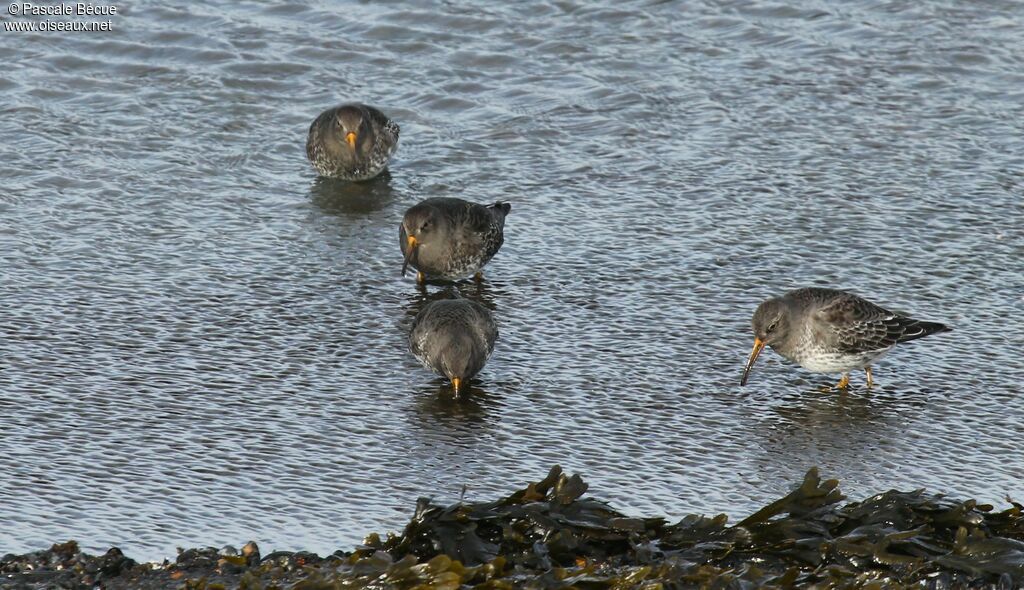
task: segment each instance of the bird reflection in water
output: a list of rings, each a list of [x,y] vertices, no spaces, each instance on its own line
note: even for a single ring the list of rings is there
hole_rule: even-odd
[[[392,202],[393,194],[390,171],[386,170],[375,178],[362,182],[354,182],[326,177],[317,177],[309,188],[312,202],[326,214],[365,214],[380,210]]]
[[[438,429],[457,434],[479,434],[494,427],[500,414],[501,401],[498,396],[485,389],[485,384],[479,380],[472,380],[459,397],[455,397],[450,385],[444,379],[433,379],[416,392],[415,417],[411,417],[418,428]]]
[[[814,388],[787,398],[761,424],[765,449],[774,454],[790,457],[800,464],[818,464],[823,451],[833,459],[844,457],[851,464],[873,456],[879,445],[901,437],[906,412],[916,412],[924,400],[908,399],[905,392],[898,395],[887,395],[877,389],[869,393],[850,392],[840,396],[824,396],[819,389]]]

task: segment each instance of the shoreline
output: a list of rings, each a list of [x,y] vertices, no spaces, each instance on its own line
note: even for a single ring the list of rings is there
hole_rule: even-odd
[[[731,525],[725,515],[710,517],[690,515],[673,524],[660,517],[631,517],[586,494],[588,487],[578,475],[568,476],[556,465],[546,477],[502,499],[489,502],[461,502],[444,507],[422,498],[402,533],[367,536],[363,544],[322,557],[313,553],[278,551],[262,556],[255,542],[235,547],[183,549],[173,561],[137,563],[115,546],[102,555],[83,554],[75,541],[54,544],[50,549],[0,557],[0,588],[271,588],[275,587],[344,588],[382,587],[455,589],[460,588],[691,588],[737,584],[747,588],[867,588],[1020,588],[1024,583],[1024,505],[1008,499],[1010,506],[1002,510],[970,500],[955,500],[923,491],[889,491],[847,504],[835,480],[822,480],[813,468],[794,491]]]

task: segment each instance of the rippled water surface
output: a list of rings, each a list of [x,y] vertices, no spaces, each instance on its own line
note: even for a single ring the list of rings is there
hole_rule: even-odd
[[[93,551],[117,544],[137,559],[172,557],[175,547],[257,541],[264,548],[329,552],[404,523],[417,497],[486,499],[542,476],[553,462],[585,475],[593,493],[634,514],[746,513],[782,492],[816,464],[855,498],[889,488],[927,488],[999,503],[1024,496],[1024,405],[1020,399],[1024,301],[1024,5],[1012,2],[743,2],[474,2],[344,3],[305,0],[286,3],[118,2],[111,32],[1,32],[0,104],[0,551],[27,551],[73,536]],[[470,400],[454,403],[406,350],[405,333],[424,298],[399,272],[398,223],[405,208],[430,195],[512,201],[505,242],[482,284],[459,287],[493,308],[502,331],[494,354]],[[848,288],[890,307],[953,325],[955,331],[901,347],[875,368],[877,387],[868,393],[859,373],[847,395],[817,391],[834,376],[813,375],[766,352],[745,389],[737,385],[752,340],[749,318],[760,299],[806,284]],[[305,131],[321,109],[353,98],[379,106],[403,126],[400,147],[389,176],[361,186],[319,181],[304,158]]]

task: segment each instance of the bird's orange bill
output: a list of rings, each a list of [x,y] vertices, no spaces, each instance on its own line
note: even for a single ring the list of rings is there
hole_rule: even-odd
[[[759,338],[755,338],[754,345],[745,367],[740,385],[743,386],[746,384],[749,374],[755,362],[765,345],[765,341]]]
[[[357,136],[355,132],[348,132],[345,136],[345,141],[349,144],[352,149],[355,149],[356,142]]]
[[[405,275],[409,264],[418,245],[415,237],[411,235],[407,237],[407,246],[404,260],[401,273],[403,277]]]
[[[455,395],[458,396],[460,393],[461,379],[457,377],[451,378],[451,380]]]

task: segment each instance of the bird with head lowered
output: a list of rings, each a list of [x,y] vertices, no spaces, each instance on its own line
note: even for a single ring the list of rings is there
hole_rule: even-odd
[[[426,305],[415,317],[409,336],[410,351],[425,367],[450,380],[454,392],[457,397],[468,387],[470,381],[483,367],[492,353],[498,334],[497,325],[488,309],[481,304],[457,296],[453,298],[434,301]]]
[[[892,312],[851,293],[828,288],[801,288],[762,302],[753,314],[752,323],[755,340],[741,379],[741,385],[745,385],[756,360],[765,346],[769,346],[783,357],[813,372],[830,373],[839,372],[843,375],[836,388],[848,388],[850,370],[865,369],[868,388],[873,385],[871,365],[898,344],[951,330],[942,323],[918,320]]]
[[[437,197],[427,199],[406,210],[399,228],[400,246],[403,256],[402,275],[410,265],[418,270],[417,279],[420,284],[431,278],[452,281],[474,275],[478,279],[482,278],[481,270],[499,250],[503,243],[505,219],[512,207],[506,202],[499,202],[489,205],[482,205],[456,198]]]

